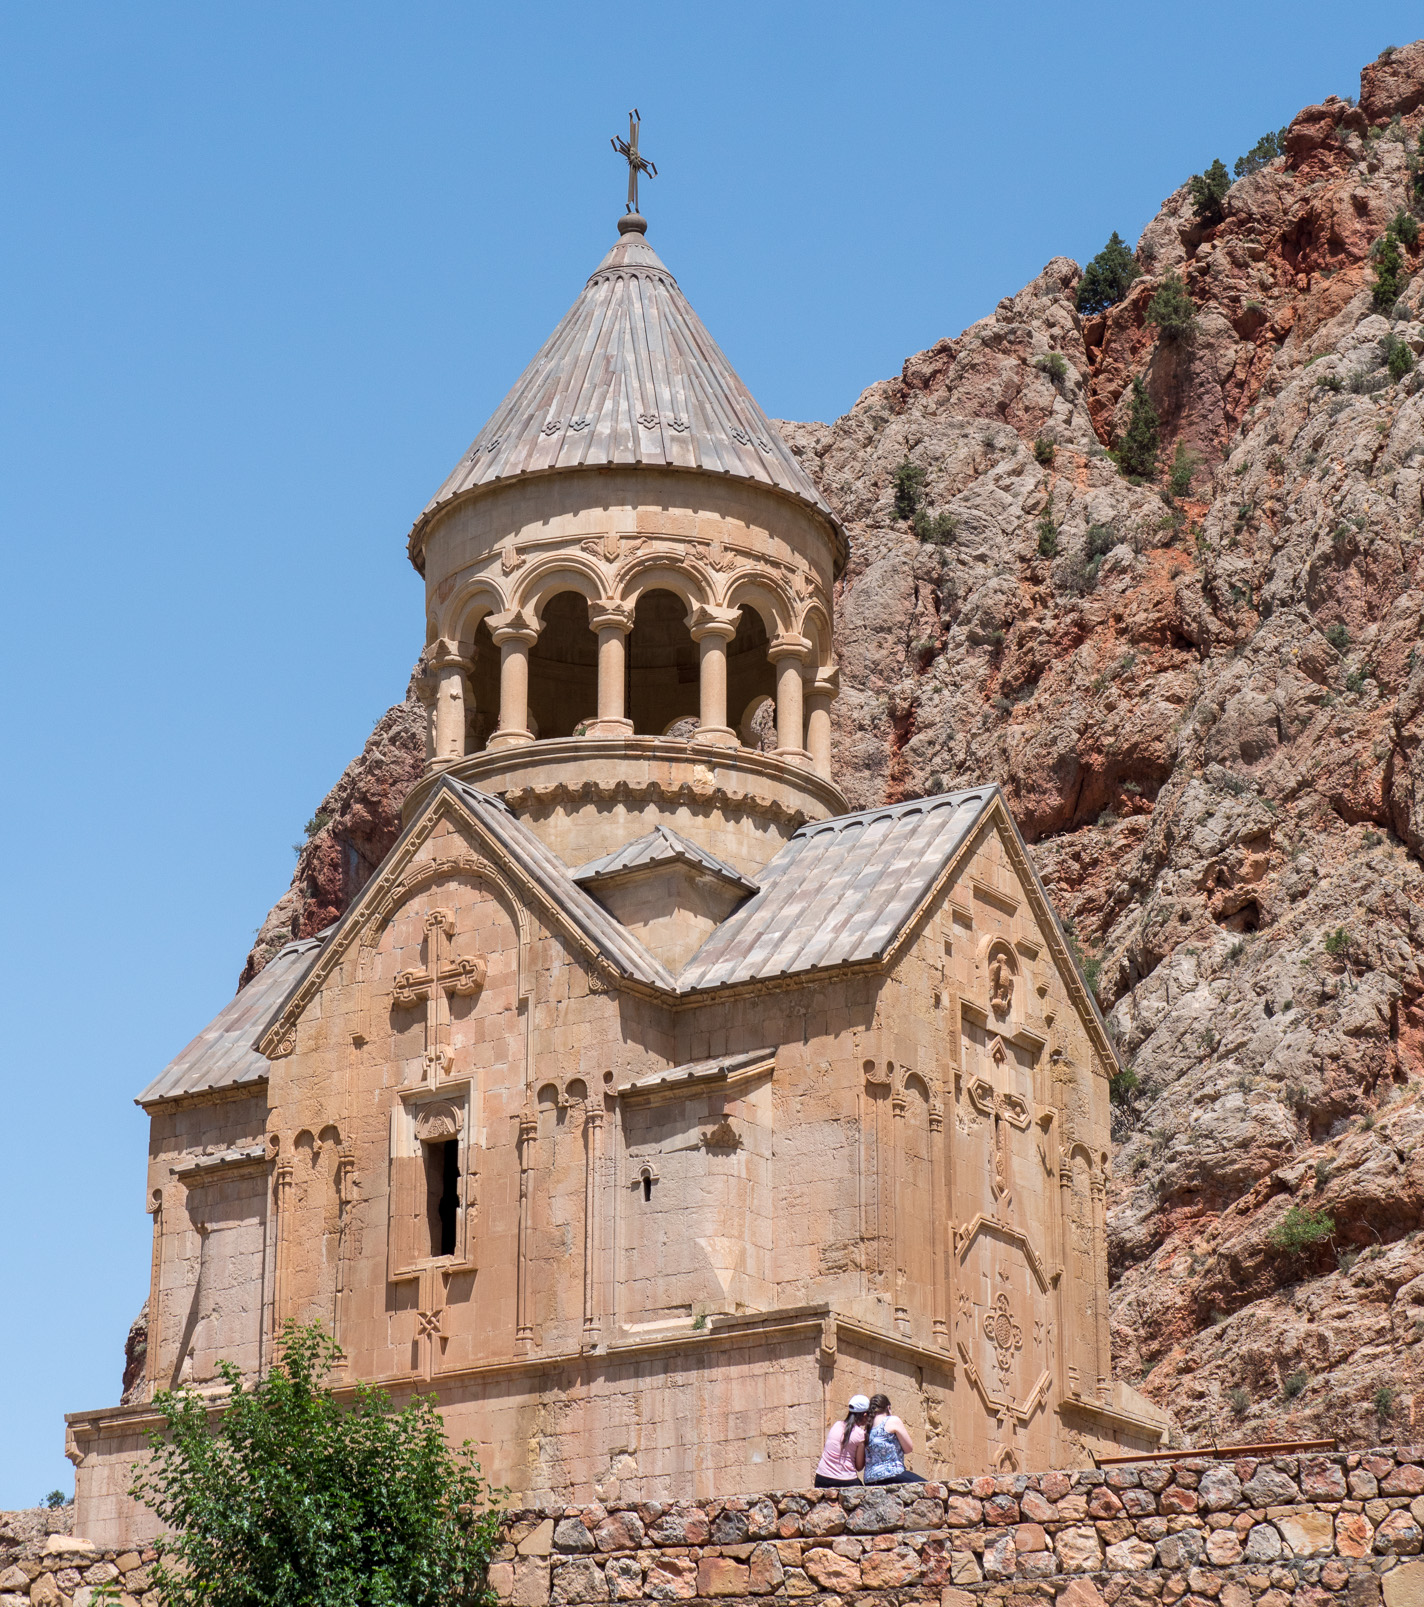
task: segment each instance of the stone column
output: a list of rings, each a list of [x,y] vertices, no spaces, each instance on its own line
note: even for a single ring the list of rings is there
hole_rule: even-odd
[[[434,682],[434,716],[432,740],[434,762],[442,766],[464,757],[466,724],[466,672],[469,666],[460,656],[456,644],[443,639],[431,644],[429,672]]]
[[[517,1142],[520,1168],[517,1263],[516,1274],[516,1343],[532,1342],[534,1336],[529,1305],[529,1264],[532,1252],[532,1199],[531,1178],[534,1145],[537,1137],[537,1120],[532,1110],[526,1108],[519,1117]]]
[[[776,668],[777,682],[777,755],[785,760],[807,764],[811,757],[804,744],[803,684],[801,671],[813,645],[804,638],[791,634],[775,637],[768,649],[768,658]]]
[[[1074,1280],[1072,1236],[1073,1182],[1072,1158],[1060,1154],[1058,1165],[1059,1187],[1059,1263],[1060,1275],[1056,1288],[1056,1305],[1058,1340],[1058,1368],[1061,1394],[1075,1397],[1081,1391],[1081,1379],[1077,1365],[1081,1354],[1076,1315],[1068,1300],[1068,1291]]]
[[[944,1252],[945,1222],[948,1216],[947,1202],[942,1199],[943,1181],[943,1107],[932,1098],[928,1115],[930,1158],[931,1235],[931,1311],[933,1341],[942,1349],[949,1350],[949,1339],[945,1314],[945,1302],[947,1278],[947,1259]]]
[[[597,717],[586,734],[596,737],[622,737],[633,733],[633,723],[625,714],[626,639],[633,626],[633,612],[624,604],[614,599],[602,599],[589,605],[589,623],[598,640],[598,666]]]
[[[435,735],[437,690],[435,680],[428,670],[416,679],[415,690],[424,712],[425,766],[427,771],[433,767],[437,751]]]
[[[602,1204],[597,1187],[601,1153],[601,1132],[604,1115],[601,1092],[595,1091],[586,1103],[584,1125],[586,1150],[585,1209],[584,1302],[583,1331],[585,1348],[594,1348],[598,1340],[597,1296],[599,1276],[598,1255],[598,1213]]]
[[[905,1143],[904,1136],[907,1101],[903,1088],[905,1069],[900,1067],[900,1084],[892,1089],[891,1101],[893,1137],[892,1141],[893,1169],[891,1204],[891,1241],[893,1248],[891,1264],[893,1281],[893,1307],[896,1324],[903,1337],[910,1337],[910,1317],[905,1301],[906,1274],[904,1265],[907,1246],[902,1237],[905,1233],[905,1215],[902,1197],[902,1181],[905,1171]]]
[[[163,1189],[156,1188],[151,1191],[148,1209],[153,1219],[147,1351],[145,1361],[146,1399],[151,1399],[153,1394],[161,1385],[159,1374],[160,1348],[164,1337],[162,1332],[163,1268],[164,1239],[163,1232]]]
[[[1099,1401],[1105,1405],[1111,1402],[1111,1353],[1110,1324],[1107,1299],[1107,1256],[1105,1218],[1105,1179],[1098,1166],[1094,1164],[1090,1178],[1090,1191],[1092,1206],[1094,1305],[1097,1377],[1096,1385]]]
[[[832,741],[830,707],[838,692],[839,672],[836,666],[819,671],[807,697],[806,742],[810,754],[812,767],[818,775],[830,781],[832,773],[831,762]]]
[[[741,610],[718,608],[700,603],[694,611],[689,634],[700,649],[700,717],[695,741],[730,747],[738,746],[738,735],[727,723],[727,644],[735,637]]]
[[[538,637],[538,628],[522,610],[515,609],[488,618],[492,639],[501,651],[499,728],[486,744],[490,750],[531,743],[535,738],[528,728],[528,652]]]

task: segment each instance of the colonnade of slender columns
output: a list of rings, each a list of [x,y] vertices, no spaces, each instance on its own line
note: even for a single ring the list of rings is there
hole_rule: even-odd
[[[776,673],[776,754],[789,761],[809,765],[820,776],[831,778],[831,705],[838,691],[838,671],[811,667],[813,643],[789,632],[773,638],[766,653]],[[427,709],[427,763],[441,767],[464,757],[470,701],[470,664],[453,641],[442,639],[433,644],[419,692]],[[728,647],[736,634],[740,615],[737,609],[697,605],[691,617],[690,634],[699,647],[699,742],[733,748],[739,743],[738,733],[728,722]],[[521,608],[488,617],[491,638],[500,651],[499,724],[487,743],[490,750],[518,746],[536,740],[529,726],[529,652],[539,635],[539,623]],[[597,638],[597,714],[586,734],[612,739],[633,734],[625,706],[627,638],[634,624],[633,609],[620,601],[604,599],[589,604],[589,623]]]

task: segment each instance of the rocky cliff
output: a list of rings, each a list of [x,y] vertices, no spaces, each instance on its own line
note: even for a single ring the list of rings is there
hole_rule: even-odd
[[[786,424],[782,431],[848,525],[852,558],[838,589],[840,781],[857,807],[993,778],[1002,784],[1079,946],[1130,1073],[1118,1080],[1116,1181],[1110,1219],[1118,1371],[1174,1414],[1186,1442],[1331,1432],[1358,1446],[1410,1433],[1424,1381],[1424,1061],[1424,656],[1417,651],[1424,600],[1424,379],[1424,274],[1404,224],[1399,293],[1376,312],[1377,242],[1412,199],[1424,104],[1424,42],[1386,55],[1363,71],[1358,104],[1332,99],[1295,117],[1279,156],[1228,189],[1219,222],[1202,221],[1187,185],[1169,198],[1136,247],[1141,276],[1105,314],[1078,314],[1079,265],[1059,257],[990,316],[911,359],[833,425]],[[244,974],[254,974],[277,936],[333,919],[395,836],[398,802],[421,760],[419,708],[411,699],[391,712],[333,792]],[[1137,378],[1160,422],[1159,474],[1133,482],[1117,468]],[[1184,282],[1194,326],[1170,339],[1148,309],[1169,274]],[[921,471],[919,527],[895,515],[895,471],[906,461]]]

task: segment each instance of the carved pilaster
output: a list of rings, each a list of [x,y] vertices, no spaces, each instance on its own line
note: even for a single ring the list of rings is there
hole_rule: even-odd
[[[290,1215],[292,1207],[293,1173],[292,1163],[288,1160],[279,1162],[275,1169],[273,1183],[273,1208],[275,1223],[274,1281],[273,1286],[273,1342],[279,1337],[288,1315],[288,1307]]]
[[[585,1136],[584,1291],[583,1333],[585,1346],[590,1348],[596,1345],[598,1337],[597,1294],[599,1279],[599,1247],[598,1220],[600,1204],[596,1187],[600,1168],[602,1132],[604,1112],[600,1104],[589,1102],[585,1109],[584,1132]]]
[[[518,1142],[520,1173],[517,1281],[516,1286],[516,1343],[531,1343],[534,1338],[529,1306],[529,1267],[532,1244],[532,1167],[538,1120],[533,1111],[527,1108],[519,1117]]]
[[[902,1194],[906,1166],[905,1143],[905,1118],[907,1102],[903,1087],[904,1071],[902,1067],[900,1078],[894,1085],[891,1097],[892,1127],[892,1181],[890,1195],[890,1242],[893,1247],[892,1264],[894,1271],[894,1317],[901,1334],[908,1338],[910,1331],[910,1318],[906,1298],[907,1271],[904,1264],[907,1259],[902,1225],[905,1217]]]
[[[160,1348],[162,1340],[161,1304],[164,1245],[163,1238],[163,1189],[156,1188],[150,1191],[148,1210],[153,1219],[150,1292],[148,1304],[148,1330],[145,1363],[145,1394],[150,1399],[158,1386],[158,1369]]]
[[[950,1274],[946,1245],[945,1225],[949,1206],[944,1191],[944,1160],[943,1105],[933,1102],[929,1111],[931,1254],[931,1317],[934,1342],[942,1348],[949,1349],[946,1315],[947,1286]]]
[[[1105,1218],[1105,1180],[1099,1167],[1094,1164],[1090,1176],[1089,1185],[1092,1213],[1093,1259],[1093,1299],[1095,1323],[1097,1390],[1100,1401],[1108,1405],[1111,1397],[1111,1347],[1110,1324],[1107,1300],[1107,1260]]]

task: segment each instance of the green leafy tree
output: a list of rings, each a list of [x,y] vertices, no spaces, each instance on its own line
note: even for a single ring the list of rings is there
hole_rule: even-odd
[[[1220,158],[1214,160],[1204,175],[1193,175],[1189,182],[1190,193],[1196,216],[1206,227],[1212,227],[1224,221],[1224,200],[1231,184],[1231,177]]]
[[[1169,487],[1173,497],[1184,497],[1188,495],[1193,475],[1198,464],[1197,455],[1190,450],[1180,438],[1177,443],[1169,475]]]
[[[914,513],[911,523],[915,536],[920,542],[936,546],[944,546],[952,543],[957,533],[957,523],[953,516],[943,511],[933,515],[924,510]]]
[[[1375,245],[1372,251],[1375,275],[1372,299],[1374,310],[1387,313],[1399,297],[1407,271],[1394,223]]]
[[[896,468],[892,477],[894,492],[894,518],[902,520],[912,520],[921,505],[926,474],[925,469],[906,458]]]
[[[1385,359],[1390,376],[1396,382],[1405,377],[1416,365],[1412,350],[1406,342],[1390,333],[1381,341],[1381,352]]]
[[[1086,315],[1103,311],[1122,300],[1133,281],[1139,276],[1141,271],[1132,253],[1115,230],[1103,250],[1090,261],[1079,282],[1076,293],[1077,311]]]
[[[342,1351],[319,1327],[288,1324],[271,1372],[249,1387],[230,1363],[219,1364],[229,1390],[220,1416],[210,1416],[213,1404],[194,1391],[162,1392],[153,1401],[167,1426],[151,1435],[152,1459],[136,1476],[131,1492],[154,1510],[170,1532],[162,1538],[152,1584],[166,1607],[484,1607],[494,1599],[487,1585],[488,1563],[501,1535],[498,1496],[482,1479],[468,1443],[451,1451],[432,1397],[417,1397],[397,1414],[381,1392],[359,1385],[352,1409],[344,1410],[325,1381]]]
[[[1240,178],[1257,172],[1275,158],[1284,154],[1286,127],[1276,131],[1271,131],[1262,136],[1246,154],[1235,161],[1234,170],[1235,177]]]
[[[1140,377],[1134,377],[1132,383],[1132,401],[1128,424],[1117,446],[1115,455],[1122,472],[1132,478],[1149,478],[1155,473],[1159,438],[1159,419]]]
[[[1292,1205],[1281,1222],[1271,1229],[1267,1235],[1268,1242],[1275,1248],[1290,1254],[1298,1255],[1334,1234],[1335,1226],[1333,1219],[1323,1212],[1317,1212],[1306,1206]]]
[[[1172,344],[1192,339],[1197,329],[1195,305],[1182,279],[1176,273],[1168,272],[1149,302],[1145,321],[1156,326],[1164,339]]]

